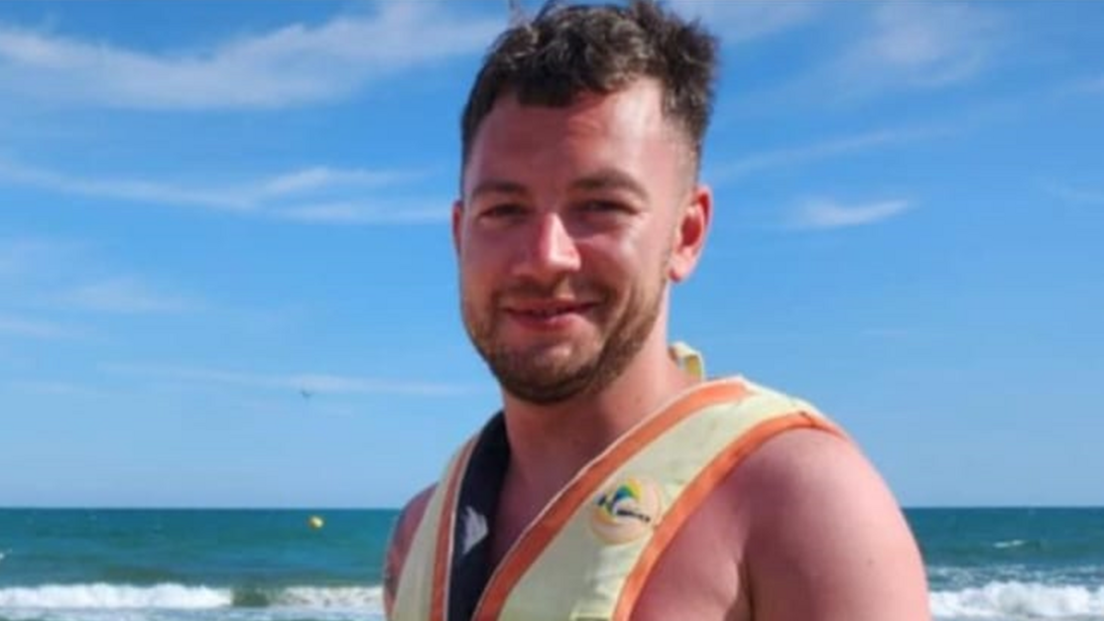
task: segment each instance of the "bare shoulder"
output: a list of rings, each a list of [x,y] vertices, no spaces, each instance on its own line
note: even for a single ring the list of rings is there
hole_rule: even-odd
[[[852,442],[820,430],[793,430],[768,441],[745,462],[732,482],[749,508],[743,559],[749,582],[755,621],[883,621],[926,621],[930,619],[926,581],[919,551],[895,499],[878,473]]]
[[[417,494],[405,505],[400,514],[392,533],[385,559],[383,581],[383,593],[385,610],[389,618],[397,591],[399,578],[415,533],[423,518],[430,499],[437,486],[433,485],[428,487]]]

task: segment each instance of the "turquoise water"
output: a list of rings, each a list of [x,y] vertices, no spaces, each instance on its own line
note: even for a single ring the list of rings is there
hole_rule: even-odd
[[[187,510],[33,510],[0,510],[0,621],[382,621],[380,570],[386,540],[397,513],[386,510],[305,511]],[[1069,621],[1104,620],[1104,509],[924,509],[906,513],[924,552],[930,582],[933,611],[939,621],[1057,619]],[[316,513],[326,520],[322,529],[311,528],[307,520]]]
[[[0,510],[0,621],[172,621],[176,620],[305,621],[381,620],[380,562],[396,512],[386,511],[127,510]],[[307,521],[315,513],[325,520],[322,529],[311,528]]]
[[[908,511],[907,515],[923,551],[929,578],[933,611],[939,619],[994,619],[1005,621],[1031,619],[1104,620],[1104,509],[928,509]]]

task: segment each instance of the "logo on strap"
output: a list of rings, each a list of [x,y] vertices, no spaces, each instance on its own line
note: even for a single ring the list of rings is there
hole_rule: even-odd
[[[644,535],[658,523],[662,510],[662,493],[658,485],[651,481],[638,477],[629,476],[618,480],[597,497],[592,508],[591,528],[599,538],[610,544],[626,543],[639,538]]]

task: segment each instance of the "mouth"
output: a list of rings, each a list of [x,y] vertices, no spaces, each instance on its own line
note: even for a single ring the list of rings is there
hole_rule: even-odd
[[[598,306],[597,302],[563,301],[545,301],[543,302],[521,303],[508,304],[504,308],[506,314],[526,324],[553,327],[565,324],[572,319],[586,314]]]

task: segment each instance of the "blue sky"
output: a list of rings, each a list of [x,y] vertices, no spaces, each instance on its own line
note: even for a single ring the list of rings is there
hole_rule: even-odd
[[[457,185],[459,111],[482,52],[507,21],[506,0],[479,2],[0,3],[0,506],[395,506],[436,476],[447,454],[497,406],[499,394],[460,327],[447,215]],[[1104,248],[1104,3],[1062,2],[844,4],[684,1],[671,6],[702,18],[723,40],[723,71],[703,175],[717,193],[715,220],[703,265],[674,295],[672,335],[704,350],[712,374],[738,373],[811,399],[851,431],[905,505],[1104,504]]]

